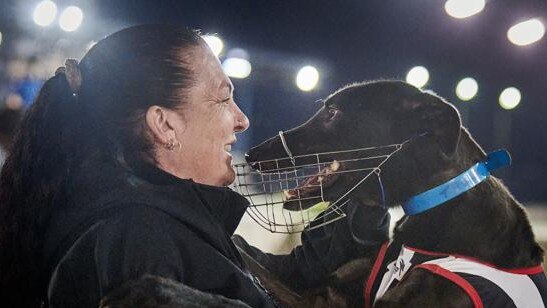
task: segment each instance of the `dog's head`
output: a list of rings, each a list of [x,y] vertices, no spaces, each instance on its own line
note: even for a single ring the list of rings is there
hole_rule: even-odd
[[[460,135],[460,117],[455,108],[436,95],[419,89],[401,81],[377,81],[350,85],[339,90],[324,100],[324,105],[307,121],[301,125],[283,133],[287,147],[295,157],[295,166],[313,163],[314,157],[305,154],[326,153],[394,144],[400,144],[408,140],[421,139],[419,143],[430,148],[426,152],[438,155],[451,156],[456,149]],[[364,175],[354,172],[341,172],[345,170],[367,169],[367,160],[353,159],[359,152],[344,152],[321,155],[322,162],[335,162],[320,172],[323,194],[327,200],[332,201],[358,182]],[[287,153],[280,136],[276,136],[249,150],[246,156],[247,161],[256,169],[265,173],[271,172],[277,168],[290,167],[290,160],[284,159],[271,163],[265,161],[286,157]],[[288,209],[313,206],[313,202],[297,205],[289,199],[284,206]],[[300,194],[309,194],[311,189],[300,188]],[[396,169],[398,164],[390,162],[391,169]],[[307,179],[305,183],[317,182],[317,179]],[[374,196],[376,191],[370,190],[367,194]],[[374,150],[370,150],[367,155],[374,156]],[[389,172],[382,167],[382,175]]]

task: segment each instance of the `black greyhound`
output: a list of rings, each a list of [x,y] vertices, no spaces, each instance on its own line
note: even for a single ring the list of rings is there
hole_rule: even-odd
[[[288,153],[294,155],[296,165],[305,164],[298,156],[306,154],[328,152],[390,144],[403,144],[401,148],[382,166],[380,175],[382,191],[375,176],[357,186],[348,197],[367,205],[395,207],[424,192],[449,181],[488,157],[463,126],[457,110],[435,94],[422,91],[406,83],[398,81],[376,81],[350,85],[339,90],[325,99],[323,107],[308,121],[251,149],[247,154],[247,161],[261,172],[267,173],[275,168],[290,167],[290,160],[279,160],[277,165],[257,162],[286,157]],[[382,278],[387,262],[395,260],[401,247],[412,247],[419,251],[439,252],[479,260],[493,268],[514,269],[533,268],[536,275],[543,258],[543,251],[535,240],[525,211],[500,181],[488,175],[484,181],[438,206],[414,215],[406,215],[396,224],[390,250],[379,249],[380,255],[388,258],[384,263],[377,260],[376,273],[370,265],[356,266],[358,260],[343,267],[335,274],[339,282],[346,275],[352,286],[345,284],[341,288],[367,289],[367,305],[371,305],[380,283],[371,279],[367,283],[365,278]],[[373,307],[472,307],[478,304],[467,289],[426,268],[414,268],[406,272],[403,280],[377,298]],[[327,185],[323,186],[325,198],[332,201],[360,181],[362,175],[347,172],[331,179],[322,179]],[[314,299],[300,299],[282,301],[289,305],[314,305]],[[363,306],[363,302],[355,303],[354,299],[338,299],[338,306],[351,305]],[[336,167],[345,170],[358,168],[360,162],[341,163]],[[272,280],[265,269],[254,264],[255,272],[262,273],[264,281]],[[336,293],[336,286],[326,286],[324,292]],[[290,199],[284,204],[287,209],[295,209]],[[332,156],[330,160],[351,161]],[[311,296],[321,296],[316,289]],[[547,294],[540,289],[541,296],[545,299]],[[291,277],[279,277],[283,280]],[[280,287],[274,283],[274,289]],[[285,292],[281,296],[290,296]]]

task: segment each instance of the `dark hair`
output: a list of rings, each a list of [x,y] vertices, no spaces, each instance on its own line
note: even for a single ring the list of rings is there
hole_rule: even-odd
[[[122,30],[103,39],[90,49],[78,65],[83,79],[79,91],[74,95],[64,74],[60,73],[46,81],[33,105],[24,117],[0,176],[0,301],[19,307],[36,305],[40,302],[42,277],[39,253],[41,240],[40,235],[54,206],[62,206],[63,187],[71,171],[85,160],[98,158],[116,161],[116,156],[130,156],[134,159],[153,159],[152,143],[145,129],[145,113],[150,106],[157,105],[172,109],[184,103],[185,93],[194,83],[190,54],[191,49],[205,44],[196,31],[180,27],[161,25],[141,25]]]
[[[5,150],[9,149],[13,139],[13,135],[15,134],[15,128],[17,127],[21,117],[22,113],[21,109],[15,109],[5,108],[2,110],[0,110],[0,146]]]

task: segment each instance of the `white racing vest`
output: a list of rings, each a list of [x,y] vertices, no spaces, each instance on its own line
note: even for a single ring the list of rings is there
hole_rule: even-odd
[[[545,308],[547,304],[547,281],[541,265],[528,268],[510,269],[502,269],[479,261],[470,257],[432,252],[403,246],[396,255],[397,251],[386,243],[381,248],[370,276],[365,285],[365,307],[372,307],[373,303],[384,295],[386,291],[394,287],[409,273],[415,268],[421,268],[449,280],[459,286],[469,296],[475,307],[507,307],[530,308]]]

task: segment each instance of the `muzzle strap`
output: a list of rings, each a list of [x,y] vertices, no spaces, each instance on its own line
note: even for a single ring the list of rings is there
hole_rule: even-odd
[[[279,131],[278,135],[279,135],[280,138],[285,151],[290,159],[293,165],[294,167],[295,165],[295,161],[294,157],[287,144],[285,139],[283,131]]]
[[[379,168],[374,171],[377,177],[379,187],[380,197],[380,203],[382,208],[386,208],[386,199],[384,186],[382,182],[380,172],[381,174],[381,168],[380,170]]]

